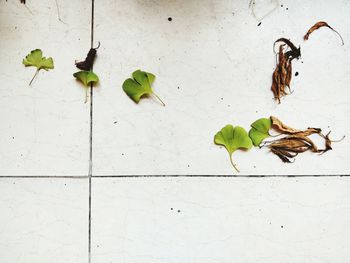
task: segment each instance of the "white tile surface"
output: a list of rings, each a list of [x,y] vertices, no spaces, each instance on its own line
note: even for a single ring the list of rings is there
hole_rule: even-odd
[[[191,263],[227,263],[231,262],[262,263],[287,262],[313,263],[328,262],[347,263],[349,259],[350,221],[350,180],[346,178],[274,178],[266,179],[212,178],[208,179],[198,178],[171,179],[167,178],[156,179],[144,178],[93,179],[92,262],[97,263],[114,262],[153,263],[157,262],[166,263],[178,262]]]
[[[72,75],[76,70],[73,62],[77,59],[84,59],[90,46],[90,22],[91,14],[90,1],[79,0],[73,1],[58,1],[63,22],[58,21],[55,0],[45,1],[35,0],[26,2],[27,9],[18,1],[0,1],[0,55],[1,59],[0,70],[1,85],[0,90],[0,103],[1,107],[0,116],[0,175],[86,175],[88,170],[89,128],[89,105],[84,103],[85,90],[74,79]],[[22,60],[32,49],[41,48],[45,57],[53,56],[55,68],[47,72],[41,70],[37,79],[31,88],[28,84],[36,69],[32,67],[25,68],[22,64]]]
[[[258,26],[248,7],[248,1],[215,1],[211,0],[175,1],[128,1],[105,0],[96,2],[95,24],[95,40],[102,42],[94,70],[101,76],[101,85],[94,94],[94,174],[102,175],[141,174],[233,174],[226,151],[213,144],[213,135],[229,122],[249,129],[250,124],[258,118],[273,115],[281,118],[286,123],[297,128],[320,127],[326,131],[331,130],[335,140],[347,134],[350,129],[349,115],[350,111],[348,84],[350,80],[348,62],[350,58],[350,21],[348,17],[350,6],[348,1],[320,1],[316,3],[301,1],[280,1],[282,5]],[[340,143],[334,144],[334,150],[322,156],[307,153],[299,156],[294,164],[288,165],[282,163],[277,157],[262,150],[254,149],[248,153],[236,152],[234,157],[243,174],[342,174],[350,172],[349,153],[350,141],[348,137]],[[275,65],[275,59],[272,49],[273,42],[279,37],[286,37],[301,45],[302,59],[294,63],[293,68],[300,74],[292,80],[293,94],[285,98],[279,106],[272,99],[273,95],[270,90],[272,73]],[[139,68],[154,73],[157,77],[154,87],[155,92],[165,101],[167,107],[161,107],[154,99],[142,100],[137,106],[125,95],[121,87],[124,80]],[[305,44],[302,38],[309,27],[319,20],[327,21],[342,34],[346,44],[342,47],[338,36],[328,29],[321,29],[313,34]],[[173,19],[170,23],[168,17]]]
[[[153,174],[210,175],[232,174],[226,151],[212,143],[214,134],[227,123],[248,127],[255,119],[271,115],[278,116],[288,124],[301,128],[311,126],[332,130],[333,138],[340,138],[350,130],[349,80],[350,5],[348,1],[286,1],[258,27],[248,7],[248,1],[186,0],[100,0],[95,2],[95,42],[101,42],[95,69],[102,83],[94,91],[93,175]],[[146,263],[216,263],[220,262],[273,263],[317,263],[324,262],[349,263],[350,178],[196,178],[183,178],[93,178],[92,183],[92,263],[121,262]],[[58,21],[55,1],[27,0],[28,9],[17,1],[0,1],[0,78],[0,176],[17,175],[86,175],[89,155],[89,105],[83,103],[85,91],[71,76],[76,71],[73,61],[84,58],[90,45],[90,1],[58,1],[63,22]],[[0,263],[50,263],[88,263],[88,179],[54,178],[0,178]],[[237,152],[234,157],[243,174],[345,174],[350,172],[349,156],[350,140],[334,144],[334,150],[321,156],[303,154],[293,165],[284,165],[275,156],[255,149],[248,153]],[[274,59],[271,49],[273,41],[282,36],[289,37],[302,47],[302,59],[293,65],[299,76],[293,79],[294,94],[286,98],[279,107],[273,103],[270,88]],[[154,100],[143,100],[136,106],[123,92],[120,85],[138,68],[157,74],[154,90],[168,105],[163,108]],[[46,56],[54,56],[55,69],[48,72],[42,71],[32,87],[26,86],[35,70],[21,65],[22,58],[34,48],[41,48]],[[317,20],[326,20],[343,35],[345,46],[341,46],[338,37],[329,30],[318,30],[307,43],[302,43],[302,35]]]
[[[76,179],[8,179],[0,178],[0,209],[1,213],[0,220],[0,262],[7,263],[45,263],[49,262],[54,263],[86,263],[88,259],[87,249],[88,245],[88,187],[86,180]]]

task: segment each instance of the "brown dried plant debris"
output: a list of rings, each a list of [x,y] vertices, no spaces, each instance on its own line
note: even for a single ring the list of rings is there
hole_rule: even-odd
[[[286,125],[279,120],[275,117],[271,116],[272,127],[278,134],[278,139],[271,141],[265,143],[262,147],[267,146],[271,152],[278,156],[283,162],[291,163],[297,155],[304,152],[309,151],[316,153],[322,154],[330,150],[332,150],[331,143],[336,141],[330,140],[329,136],[330,132],[325,135],[321,133],[323,132],[318,128],[308,128],[304,130],[295,129]],[[325,147],[320,150],[313,141],[308,137],[313,134],[317,134],[324,139]],[[344,139],[345,135],[340,141]]]
[[[290,92],[290,84],[292,76],[292,63],[293,59],[299,59],[301,55],[300,47],[298,48],[289,40],[285,38],[279,38],[273,43],[275,48],[276,43],[280,43],[279,45],[278,58],[277,64],[272,76],[272,84],[271,89],[274,95],[275,100],[277,100],[279,104],[281,97],[288,95]],[[288,88],[289,92],[288,94],[286,90]]]
[[[333,28],[326,22],[322,21],[318,21],[320,22],[315,23],[307,32],[304,36],[304,39],[305,41],[309,39],[310,34],[314,32],[316,30],[322,27],[327,27],[336,33],[340,38],[342,42],[342,45],[344,45],[344,42],[342,37],[339,32],[338,32]]]
[[[89,71],[91,70],[96,56],[97,50],[100,46],[100,42],[99,42],[97,47],[95,48],[91,48],[89,51],[85,60],[80,62],[75,62],[76,67],[81,70]]]

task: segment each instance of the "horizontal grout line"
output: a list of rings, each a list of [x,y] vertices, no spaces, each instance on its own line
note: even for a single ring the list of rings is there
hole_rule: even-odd
[[[309,175],[280,175],[282,174],[276,175],[206,175],[201,175],[93,175],[90,177],[95,179],[104,178],[275,178],[297,178],[304,177],[302,178],[313,177],[350,177],[350,174],[331,174]],[[16,175],[14,176],[0,176],[0,178],[7,179],[15,178],[28,179],[89,179],[89,176],[39,176],[41,175],[34,176]]]
[[[0,174],[0,179],[3,178],[9,179],[12,178],[35,179],[87,179],[90,177],[88,176],[52,176],[34,175],[28,175],[30,176],[23,175],[5,176],[1,176]]]
[[[275,177],[346,177],[350,176],[350,174],[336,174],[304,175],[207,175],[201,174],[203,175],[93,175],[92,178],[179,178],[194,177],[215,178],[220,178],[224,177],[225,178],[254,178]]]

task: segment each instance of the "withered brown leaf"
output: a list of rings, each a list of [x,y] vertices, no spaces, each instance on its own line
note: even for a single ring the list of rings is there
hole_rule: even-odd
[[[307,128],[306,130],[302,130],[296,129],[286,125],[277,118],[271,115],[272,128],[283,136],[270,142],[266,142],[264,146],[267,146],[270,150],[270,151],[276,155],[284,162],[290,163],[292,159],[296,157],[299,154],[304,152],[309,151],[316,153],[323,153],[328,151],[332,149],[331,144],[332,142],[329,137],[330,131],[327,135],[322,134],[321,129],[317,128]],[[309,136],[315,133],[325,140],[325,149],[319,149]]]
[[[277,118],[273,116],[270,117],[272,123],[272,127],[279,132],[283,134],[284,133],[292,134],[293,133],[300,132],[300,130],[295,129],[288,126],[283,123]]]
[[[286,58],[290,58],[292,59],[296,58],[298,59],[301,55],[300,46],[298,49],[289,39],[283,38],[278,38],[274,43],[274,45],[279,42],[283,42],[291,49],[284,54]]]
[[[322,21],[318,21],[320,22],[315,23],[307,32],[304,36],[304,39],[305,41],[309,39],[310,34],[316,30],[322,27],[327,27],[336,33],[340,38],[342,42],[342,45],[344,45],[344,42],[342,37],[339,32],[338,32],[333,28],[326,22]]]
[[[283,42],[279,46],[278,59],[276,67],[272,75],[272,82],[271,89],[274,95],[275,100],[279,103],[282,96],[288,95],[286,89],[288,88],[290,92],[290,84],[292,77],[292,62],[294,58],[299,59],[301,55],[300,48],[298,48],[289,40],[285,38],[278,38],[274,43],[274,47],[277,42]],[[287,46],[286,50],[284,50],[284,46]]]
[[[97,47],[95,48],[91,48],[89,51],[85,60],[80,62],[76,62],[75,64],[77,68],[82,70],[89,71],[91,70],[96,56],[97,50],[100,46],[100,42],[99,42]]]

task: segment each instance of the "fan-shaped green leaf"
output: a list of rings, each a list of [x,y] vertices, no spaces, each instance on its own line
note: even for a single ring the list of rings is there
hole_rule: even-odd
[[[90,85],[91,84],[93,85],[98,83],[99,82],[99,78],[98,77],[94,72],[90,71],[80,71],[75,73],[72,75],[86,87],[85,92],[85,100],[84,102],[86,103],[88,99],[88,88]]]
[[[227,150],[229,154],[231,163],[234,168],[235,168],[238,173],[239,171],[234,163],[233,164],[232,158],[232,154],[238,149],[244,149],[249,150],[252,146],[252,142],[247,133],[245,129],[239,126],[234,127],[231,125],[227,125],[223,128],[217,133],[216,134],[214,138],[214,142],[219,145],[223,145]]]
[[[270,136],[269,131],[271,127],[272,123],[270,118],[261,118],[252,123],[251,126],[252,127],[249,132],[249,136],[251,139],[254,145],[255,146],[259,146],[264,139]]]
[[[134,102],[138,103],[143,96],[152,95],[154,95],[165,107],[165,105],[162,101],[154,92],[151,87],[151,85],[154,81],[156,76],[151,73],[146,72],[139,70],[135,70],[132,74],[133,79],[130,78],[124,81],[123,86],[122,86],[124,91]]]
[[[80,71],[73,74],[73,76],[78,80],[83,83],[84,86],[87,87],[91,84],[89,83],[97,84],[99,82],[99,78],[98,77],[94,72],[90,71]]]
[[[36,49],[34,50],[33,50],[24,58],[22,62],[26,67],[31,66],[33,66],[37,68],[36,72],[29,84],[30,86],[32,82],[37,75],[39,71],[39,70],[43,69],[47,71],[54,68],[54,63],[52,57],[46,58],[42,56],[42,52],[40,49]]]

